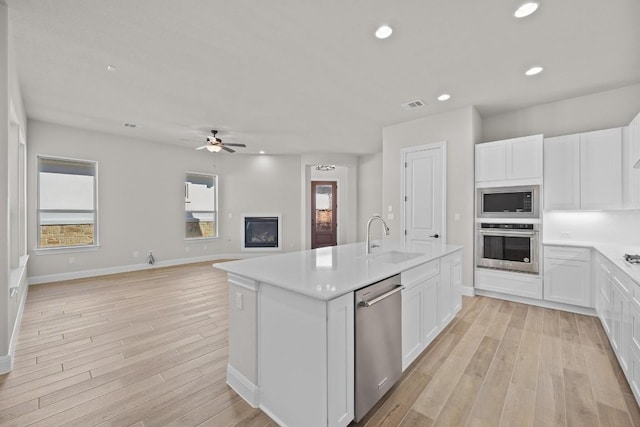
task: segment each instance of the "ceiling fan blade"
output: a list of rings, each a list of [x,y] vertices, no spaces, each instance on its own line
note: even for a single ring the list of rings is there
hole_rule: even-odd
[[[233,153],[236,151],[232,149],[225,146],[221,146],[222,149],[228,152]]]
[[[197,150],[199,150],[207,148],[207,145],[203,145],[198,147],[194,148]]]
[[[231,146],[242,147],[246,147],[246,145],[241,143],[224,143],[225,146]]]

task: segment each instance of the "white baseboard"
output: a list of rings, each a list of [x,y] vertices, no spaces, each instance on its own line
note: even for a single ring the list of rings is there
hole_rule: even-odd
[[[146,263],[134,264],[71,272],[28,277],[29,285],[55,282],[99,276],[136,271],[187,264],[225,259],[239,259],[269,255],[267,254],[216,254],[206,256],[159,261],[152,265]]]
[[[461,286],[461,294],[465,296],[469,296],[471,297],[475,296],[475,288],[471,286]]]
[[[248,403],[255,408],[259,407],[259,388],[238,371],[229,364],[227,366],[227,384]]]
[[[575,306],[567,304],[553,302],[512,295],[491,291],[476,289],[475,292],[476,295],[500,299],[542,307],[571,312],[584,315],[597,316],[595,309],[591,308]]]

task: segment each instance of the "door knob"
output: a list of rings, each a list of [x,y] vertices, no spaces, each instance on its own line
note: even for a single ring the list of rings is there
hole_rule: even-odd
[[[436,238],[436,239],[440,237],[439,234],[436,233],[436,234],[428,236],[431,237]]]

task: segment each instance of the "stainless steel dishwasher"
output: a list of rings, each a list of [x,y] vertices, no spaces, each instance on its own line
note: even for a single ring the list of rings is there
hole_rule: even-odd
[[[361,289],[355,292],[355,422],[360,421],[366,414],[395,383],[400,377],[402,373],[401,320],[401,296],[400,291],[404,288],[400,284],[400,275],[396,275]]]

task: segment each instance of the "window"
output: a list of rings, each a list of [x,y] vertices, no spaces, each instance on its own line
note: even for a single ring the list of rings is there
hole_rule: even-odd
[[[218,237],[217,223],[217,176],[213,175],[190,173],[186,173],[185,189],[186,239],[210,238],[214,238]]]
[[[38,156],[38,248],[45,248],[91,246],[97,245],[97,196],[96,186],[97,162],[45,157]]]

